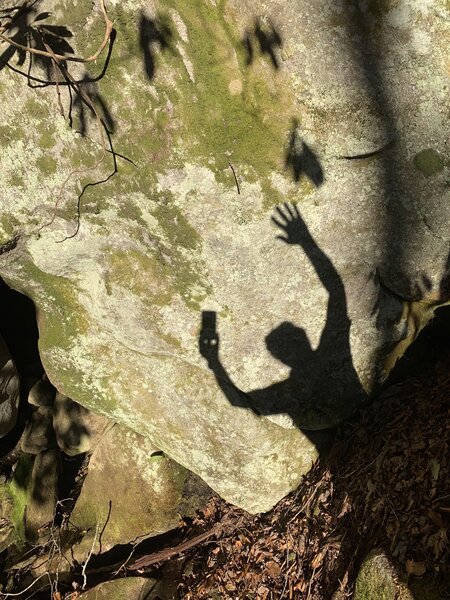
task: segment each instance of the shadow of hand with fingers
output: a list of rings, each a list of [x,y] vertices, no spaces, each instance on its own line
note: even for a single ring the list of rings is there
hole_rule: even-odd
[[[305,142],[301,140],[298,130],[299,124],[297,119],[293,119],[289,142],[285,157],[285,167],[291,170],[294,181],[298,183],[303,176],[308,177],[317,188],[324,183],[324,176],[322,168],[316,155]]]
[[[259,17],[255,19],[253,29],[246,31],[242,42],[246,55],[246,66],[250,66],[254,60],[254,43],[255,37],[258,46],[260,54],[269,58],[272,65],[275,70],[280,70],[280,64],[277,54],[277,50],[282,46],[282,39],[272,22],[265,22]]]
[[[173,36],[171,29],[161,16],[154,19],[149,19],[142,11],[139,23],[139,39],[140,47],[144,57],[144,63],[145,71],[149,80],[153,79],[155,75],[155,54],[154,47],[158,45],[160,50],[171,49],[171,40]]]
[[[283,233],[277,237],[288,245],[300,247],[314,267],[319,278],[329,295],[326,320],[317,349],[312,349],[305,330],[289,322],[283,322],[265,338],[267,348],[274,357],[292,370],[286,380],[274,383],[266,388],[243,392],[234,384],[221,361],[219,354],[219,337],[216,330],[215,313],[204,311],[199,341],[200,353],[206,360],[222,391],[232,405],[248,409],[261,416],[284,414],[301,430],[318,430],[332,427],[355,412],[366,397],[352,362],[349,337],[351,323],[347,313],[346,295],[342,281],[333,264],[312,237],[296,206],[286,204],[283,209],[278,208],[273,220]]]

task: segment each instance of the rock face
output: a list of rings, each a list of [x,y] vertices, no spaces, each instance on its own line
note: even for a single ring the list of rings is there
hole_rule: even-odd
[[[104,416],[93,413],[64,395],[57,393],[55,398],[55,402],[53,408],[53,426],[59,448],[65,452],[68,456],[75,456],[87,452],[92,452],[94,448],[103,435],[115,424]]]
[[[170,530],[179,524],[181,511],[185,514],[190,514],[200,506],[195,504],[198,497],[191,493],[188,500],[190,507],[183,503],[183,492],[188,473],[184,468],[164,456],[146,439],[123,426],[117,425],[103,435],[96,447],[89,462],[88,473],[84,481],[81,492],[71,516],[71,523],[82,531],[87,532],[80,544],[73,549],[75,558],[80,562],[84,561],[91,549],[96,553],[108,550],[117,544],[125,544]]]
[[[14,427],[17,417],[17,413],[20,396],[20,384],[18,374],[8,349],[2,338],[0,336],[0,437],[4,436]]]
[[[53,411],[51,406],[39,406],[32,414],[29,422],[24,432],[21,442],[22,450],[27,453],[36,455],[48,449],[56,448],[56,441],[52,423]]]
[[[167,593],[161,593],[155,580],[137,577],[135,578],[129,578],[106,582],[96,586],[80,595],[80,600],[150,600],[158,598],[162,600],[168,600],[174,596]],[[170,592],[176,593],[176,587]]]
[[[55,510],[58,493],[58,451],[55,449],[50,449],[37,454],[34,460],[27,506],[26,505],[25,524],[27,539],[34,542],[43,534],[45,528],[53,525],[55,514]]]
[[[318,454],[311,430],[332,426],[352,413],[375,389],[440,304],[450,301],[447,258],[449,210],[447,176],[445,7],[437,0],[415,4],[402,0],[378,5],[322,1],[298,5],[284,0],[267,0],[259,13],[251,1],[194,2],[131,0],[107,6],[118,33],[104,74],[99,64],[69,66],[74,80],[81,82],[72,105],[73,129],[60,114],[55,85],[32,90],[20,74],[4,68],[0,74],[2,110],[2,193],[0,274],[13,287],[32,297],[38,309],[41,357],[51,381],[61,393],[146,437],[173,459],[197,473],[224,498],[251,511],[266,511],[298,483]],[[103,37],[101,13],[80,0],[67,2],[64,9],[49,0],[38,5],[74,35],[69,40],[78,54],[93,54]],[[117,166],[102,146],[96,120],[81,94],[89,97],[111,135]],[[55,76],[44,60],[33,68],[37,79]],[[291,208],[273,212],[282,202],[297,203],[299,212]],[[61,84],[61,102],[68,113],[69,100]],[[30,14],[25,27],[32,28],[37,14]],[[20,57],[9,51],[13,67]]]

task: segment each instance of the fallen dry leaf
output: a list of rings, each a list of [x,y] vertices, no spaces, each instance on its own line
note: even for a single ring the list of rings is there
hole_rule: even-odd
[[[424,562],[416,562],[412,559],[408,559],[407,561],[406,559],[406,570],[408,574],[408,575],[412,575],[420,577],[424,575],[426,571],[426,567]]]
[[[273,579],[277,578],[280,575],[281,569],[280,565],[274,561],[270,561],[266,563],[266,570],[270,577]]]

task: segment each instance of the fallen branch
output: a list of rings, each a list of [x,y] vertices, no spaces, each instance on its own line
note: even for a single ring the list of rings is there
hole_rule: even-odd
[[[218,534],[222,528],[221,523],[215,525],[212,529],[196,536],[174,547],[165,549],[142,557],[140,558],[127,568],[130,570],[138,570],[143,568],[163,561],[171,558],[176,555],[184,552],[210,538]]]

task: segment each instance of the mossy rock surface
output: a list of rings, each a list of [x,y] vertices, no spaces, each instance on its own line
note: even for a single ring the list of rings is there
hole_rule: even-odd
[[[253,512],[266,511],[299,483],[319,453],[308,431],[333,426],[360,406],[433,314],[434,307],[449,300],[446,280],[449,210],[446,164],[446,23],[430,5],[422,9],[405,1],[345,18],[339,7],[322,0],[314,5],[267,1],[263,12],[251,1],[154,0],[107,3],[117,34],[105,73],[100,62],[69,67],[110,131],[115,155],[103,150],[95,118],[77,97],[72,98],[72,128],[60,113],[55,86],[28,88],[24,76],[5,68],[0,72],[2,179],[0,226],[0,274],[11,286],[31,296],[37,307],[40,353],[51,382],[74,401],[139,433],[177,462],[198,474],[224,498]],[[104,36],[101,13],[82,0],[44,0],[35,11],[49,11],[53,24],[66,26],[73,35],[68,40],[79,55],[93,54]],[[271,221],[276,205],[295,202],[313,240],[308,253],[306,243],[286,245],[276,237],[283,231]],[[199,334],[204,312],[216,312],[221,368],[210,369],[199,351]],[[414,158],[422,148],[432,148],[445,166],[428,179],[415,167]],[[272,333],[286,331],[290,323],[294,348],[274,347]],[[69,112],[69,96],[63,83],[59,88],[66,116]],[[33,74],[42,79],[46,70],[37,66]],[[275,401],[281,385],[286,403]],[[258,393],[257,410],[247,401]]]
[[[442,158],[439,153],[434,150],[430,148],[422,151],[417,154],[414,158],[414,162],[417,169],[419,170],[427,177],[434,175],[440,172],[444,168],[445,164]]]
[[[102,583],[83,593],[79,596],[80,600],[143,600],[152,598],[151,591],[155,584],[154,580],[138,577],[128,577],[126,578]]]
[[[114,425],[98,442],[90,459],[87,476],[83,483],[81,492],[71,516],[71,523],[85,535],[80,545],[74,547],[74,555],[79,562],[85,560],[92,546],[95,553],[108,550],[117,544],[131,543],[144,538],[162,533],[176,527],[180,519],[180,509],[182,505],[184,513],[195,511],[200,506],[193,504],[199,499],[195,495],[190,498],[183,497],[184,484],[189,474],[184,468],[166,457],[146,439],[121,425]]]
[[[375,550],[368,555],[364,561],[357,578],[355,587],[354,600],[414,600],[406,585],[399,582],[399,578],[393,565],[382,551]]]

